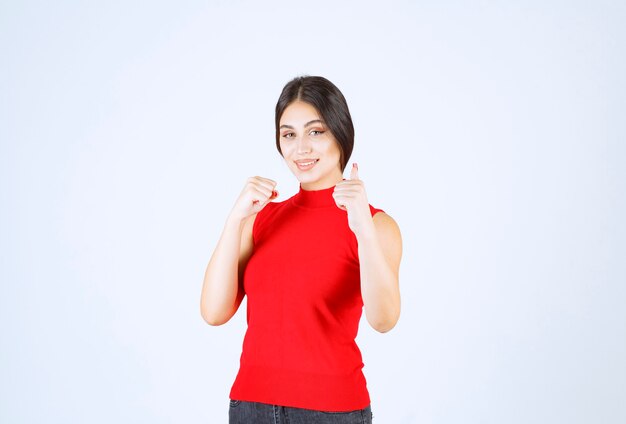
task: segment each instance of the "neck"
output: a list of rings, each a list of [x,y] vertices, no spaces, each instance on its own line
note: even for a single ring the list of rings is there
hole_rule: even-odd
[[[328,187],[312,190],[306,190],[301,182],[299,192],[292,198],[295,204],[301,207],[313,209],[314,208],[323,208],[336,207],[336,204],[333,195],[336,183]]]

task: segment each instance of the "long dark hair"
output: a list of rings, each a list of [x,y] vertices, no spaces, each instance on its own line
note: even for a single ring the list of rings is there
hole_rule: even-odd
[[[334,84],[324,77],[304,75],[294,78],[285,85],[277,102],[275,114],[276,138],[276,147],[281,155],[279,126],[281,117],[285,109],[293,102],[299,100],[310,104],[318,111],[326,125],[336,140],[341,153],[340,160],[341,171],[343,172],[352,153],[354,142],[354,129],[347,103],[342,93]]]

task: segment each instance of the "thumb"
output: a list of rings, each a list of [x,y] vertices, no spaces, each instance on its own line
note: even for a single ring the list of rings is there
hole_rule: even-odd
[[[359,179],[358,174],[358,167],[357,163],[353,163],[353,164],[350,175],[350,179],[353,180],[357,180]]]

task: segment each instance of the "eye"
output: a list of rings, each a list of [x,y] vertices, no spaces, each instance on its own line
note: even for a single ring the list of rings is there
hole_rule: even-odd
[[[320,135],[324,133],[324,131],[317,130],[313,130],[312,132],[311,130],[311,134],[316,135]],[[318,134],[313,134],[313,133],[317,133]]]
[[[293,137],[293,133],[287,133],[283,134],[283,137],[286,138],[291,138],[292,135]]]

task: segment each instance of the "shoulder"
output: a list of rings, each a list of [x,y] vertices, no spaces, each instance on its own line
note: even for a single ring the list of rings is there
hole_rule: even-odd
[[[389,215],[383,211],[382,211],[375,214],[372,219],[376,230],[376,235],[385,254],[385,256],[397,271],[399,267],[403,249],[402,244],[402,239],[400,229],[396,221]]]
[[[285,207],[289,204],[288,199],[280,202],[270,201],[261,210],[251,216],[249,224],[252,235],[255,242],[264,235],[266,227],[271,227],[273,222],[280,218],[280,211],[285,209]]]
[[[260,218],[263,218],[265,215],[270,214],[275,210],[279,208],[285,204],[285,201],[279,202],[270,201],[259,211],[254,215],[259,215]]]
[[[372,218],[376,228],[381,231],[396,233],[400,233],[399,227],[396,221],[388,214],[382,210],[377,210],[377,214],[375,211]]]
[[[388,214],[381,210],[372,217],[377,236],[385,249],[396,250],[399,254],[402,249],[402,240],[400,228],[395,220]]]
[[[395,232],[399,234],[400,230],[398,225],[394,219],[381,208],[378,208],[369,203],[369,206],[373,221],[378,231],[382,231]]]

